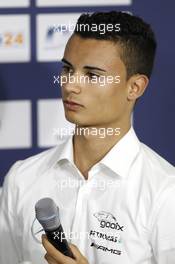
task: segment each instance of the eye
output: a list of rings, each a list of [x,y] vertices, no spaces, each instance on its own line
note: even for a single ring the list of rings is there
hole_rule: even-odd
[[[87,74],[90,78],[91,79],[95,78],[99,78],[100,76],[94,73],[90,72],[87,73]]]
[[[70,66],[64,65],[62,68],[62,72],[67,73],[73,72],[73,70]]]

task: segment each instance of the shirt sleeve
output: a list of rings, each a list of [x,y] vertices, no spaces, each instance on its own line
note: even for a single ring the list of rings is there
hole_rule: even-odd
[[[18,227],[17,219],[15,213],[16,206],[15,205],[17,201],[17,191],[15,187],[15,176],[18,168],[20,164],[20,162],[16,162],[12,167],[9,172],[6,176],[4,182],[2,191],[0,199],[0,263],[3,264],[11,263],[15,264],[20,263],[20,255],[18,247],[17,237],[16,235],[18,231]]]
[[[152,233],[152,243],[154,254],[155,259],[157,264],[174,264],[175,262],[175,188],[174,188],[169,191],[169,192],[165,200],[157,214],[155,222],[153,226]]]

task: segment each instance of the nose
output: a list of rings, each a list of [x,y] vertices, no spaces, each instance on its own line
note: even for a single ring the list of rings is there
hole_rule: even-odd
[[[70,93],[72,92],[78,94],[82,91],[81,90],[80,75],[77,73],[75,73],[70,75],[64,76],[62,76],[61,85],[63,90],[65,90],[65,92]]]

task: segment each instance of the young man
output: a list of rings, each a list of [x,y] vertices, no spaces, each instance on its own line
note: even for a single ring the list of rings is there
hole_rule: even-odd
[[[26,261],[39,264],[45,263],[44,256],[49,264],[137,264],[175,264],[175,214],[174,210],[175,198],[175,172],[173,167],[156,153],[139,141],[131,125],[131,115],[136,101],[144,92],[148,84],[152,70],[156,47],[155,38],[150,26],[137,17],[121,12],[83,14],[79,19],[74,33],[66,45],[63,61],[62,82],[62,95],[66,119],[76,125],[75,133],[56,147],[26,160],[17,162],[12,168],[6,178],[3,190],[0,215],[0,264],[18,263]],[[37,201],[44,197],[51,197],[59,206],[61,222],[68,239],[73,244],[71,248],[75,257],[75,261],[56,250],[43,236],[42,245],[36,242],[31,233],[31,227],[35,216],[34,207]],[[105,136],[101,137],[101,131],[105,131]],[[83,31],[80,25],[86,25]],[[69,80],[74,76],[74,82]]]

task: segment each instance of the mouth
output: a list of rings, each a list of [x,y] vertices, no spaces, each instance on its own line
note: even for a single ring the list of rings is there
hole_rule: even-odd
[[[62,101],[66,104],[73,105],[75,105],[84,106],[76,102],[67,100]]]
[[[80,104],[77,103],[77,102],[65,100],[63,101],[65,106],[68,110],[75,111],[84,106]]]

